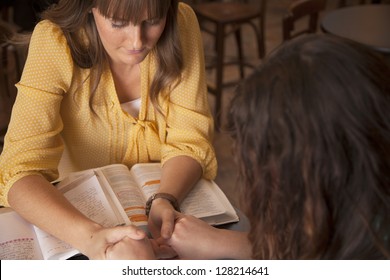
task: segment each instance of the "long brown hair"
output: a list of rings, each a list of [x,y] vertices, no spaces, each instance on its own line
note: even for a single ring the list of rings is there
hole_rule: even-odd
[[[158,110],[157,99],[160,93],[164,93],[168,89],[180,81],[183,64],[182,52],[177,25],[178,0],[60,0],[57,4],[53,5],[41,14],[41,19],[47,19],[58,25],[63,32],[67,40],[75,64],[82,68],[91,68],[97,71],[91,71],[91,75],[95,77],[96,84],[92,85],[92,90],[95,91],[107,60],[106,54],[97,31],[92,14],[90,12],[93,7],[96,7],[102,15],[123,21],[138,23],[145,8],[147,9],[149,18],[161,18],[166,16],[166,27],[153,51],[155,57],[157,61],[157,69],[151,85],[150,92],[151,101]]]
[[[230,107],[229,124],[235,142],[236,154],[239,165],[240,180],[244,185],[244,206],[253,226],[249,237],[253,245],[253,257],[263,259],[375,259],[390,258],[390,70],[381,57],[362,45],[324,35],[311,35],[295,40],[282,46],[267,59],[238,89]]]

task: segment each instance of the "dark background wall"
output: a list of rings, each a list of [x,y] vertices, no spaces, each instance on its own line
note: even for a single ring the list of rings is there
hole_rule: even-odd
[[[13,7],[13,22],[17,25],[24,31],[31,31],[37,22],[39,17],[39,14],[50,5],[57,2],[57,0],[0,0],[1,10],[5,12],[7,10],[6,7]]]

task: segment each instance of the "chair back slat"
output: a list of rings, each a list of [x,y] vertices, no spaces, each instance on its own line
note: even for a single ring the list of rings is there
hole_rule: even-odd
[[[326,0],[300,0],[295,2],[294,2],[288,7],[288,11],[284,17],[282,21],[283,37],[283,41],[289,40],[295,37],[305,34],[309,33],[313,33],[317,32],[319,15],[325,8],[326,4]],[[302,24],[298,30],[297,23],[304,18],[307,18],[308,20],[306,24],[302,26]]]

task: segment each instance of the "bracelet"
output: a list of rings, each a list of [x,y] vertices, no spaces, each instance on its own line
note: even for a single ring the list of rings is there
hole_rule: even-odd
[[[166,193],[155,193],[150,197],[146,203],[145,212],[148,217],[150,212],[150,211],[153,201],[158,198],[162,198],[168,200],[176,211],[180,212],[180,208],[177,200],[173,195]]]

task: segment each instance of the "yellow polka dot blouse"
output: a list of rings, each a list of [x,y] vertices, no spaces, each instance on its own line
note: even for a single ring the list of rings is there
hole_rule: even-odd
[[[204,69],[203,48],[198,23],[195,15],[189,6],[180,2],[178,20],[184,59],[184,67],[181,83],[170,92],[169,99],[160,100],[164,115],[157,114],[148,98],[149,88],[155,69],[155,61],[150,53],[141,64],[141,97],[142,103],[138,118],[133,117],[122,110],[116,93],[112,76],[108,67],[104,72],[94,97],[91,99],[90,85],[94,83],[89,78],[90,69],[81,69],[73,63],[66,40],[58,26],[48,21],[43,21],[37,24],[31,39],[28,56],[21,80],[17,85],[18,92],[4,146],[0,159],[0,205],[8,206],[7,197],[9,190],[16,181],[25,176],[32,174],[39,174],[51,181],[58,177],[60,159],[65,149],[75,171],[117,163],[123,163],[130,167],[134,164],[140,162],[161,161],[163,163],[174,156],[185,155],[190,156],[199,162],[203,169],[205,178],[213,179],[216,175],[217,165],[211,139],[213,131],[213,122],[208,103]]]

